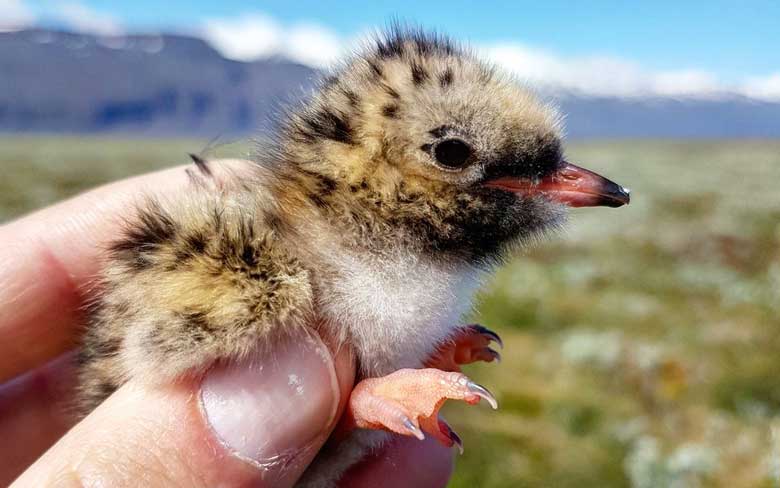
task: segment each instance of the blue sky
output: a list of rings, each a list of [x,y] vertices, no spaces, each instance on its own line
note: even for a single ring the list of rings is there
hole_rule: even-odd
[[[249,57],[253,51],[240,51],[241,45],[268,39],[240,19],[254,18],[264,25],[272,22],[277,32],[288,32],[302,26],[316,30],[334,43],[346,44],[356,36],[395,18],[439,29],[473,44],[490,48],[515,46],[524,51],[508,53],[505,48],[496,55],[511,66],[539,61],[558,78],[577,75],[573,69],[563,73],[563,65],[574,65],[584,69],[601,69],[623,63],[631,68],[635,78],[657,74],[668,84],[684,79],[704,87],[745,85],[763,80],[765,88],[780,90],[780,1],[609,1],[587,2],[549,0],[492,2],[396,0],[392,2],[300,0],[285,1],[125,0],[0,0],[0,22],[4,7],[23,9],[39,23],[63,23],[62,11],[70,9],[67,23],[77,23],[76,18],[93,15],[95,23],[108,22],[124,31],[145,30],[170,30],[199,33],[208,25],[222,27],[221,38],[229,55],[231,42],[236,51],[234,57]],[[227,39],[232,30],[244,32],[243,38]],[[289,37],[277,33],[277,43],[289,42]],[[304,53],[302,61],[321,62]],[[322,52],[322,63],[331,58]],[[559,64],[547,66],[548,58]]]

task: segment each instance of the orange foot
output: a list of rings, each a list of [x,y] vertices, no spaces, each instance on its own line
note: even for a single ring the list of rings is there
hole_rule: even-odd
[[[478,361],[490,362],[495,361],[500,362],[501,354],[488,346],[494,341],[503,349],[503,343],[498,334],[478,324],[471,324],[459,328],[452,337],[439,345],[431,357],[425,362],[425,366],[440,369],[446,371],[461,371],[460,365],[468,364]]]
[[[461,440],[443,419],[439,418],[438,412],[447,399],[463,400],[470,404],[477,404],[482,397],[496,410],[497,402],[489,391],[458,372],[447,372],[436,369],[402,369],[384,377],[365,379],[356,386],[351,395],[348,408],[351,424],[355,427],[370,429],[383,429],[401,434],[414,436],[421,440],[425,438],[423,432],[428,433],[448,447],[455,445],[463,452]]]
[[[359,383],[352,392],[348,409],[347,430],[355,427],[386,430],[423,439],[423,432],[429,433],[447,447],[457,445],[462,454],[463,448],[460,438],[438,414],[441,407],[447,399],[463,400],[471,404],[479,402],[480,398],[486,399],[493,408],[497,408],[497,402],[490,392],[460,373],[460,365],[472,363],[480,360],[490,362],[500,360],[500,354],[488,346],[494,341],[503,347],[502,339],[494,332],[475,323],[458,329],[450,339],[441,343],[433,354],[425,363],[426,369],[415,370],[411,369],[400,370],[385,377],[367,379]]]

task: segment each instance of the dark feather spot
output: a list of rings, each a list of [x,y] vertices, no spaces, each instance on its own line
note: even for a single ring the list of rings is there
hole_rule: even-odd
[[[116,391],[117,387],[115,384],[105,381],[97,384],[96,389],[98,397],[104,398],[108,397]]]
[[[305,170],[301,170],[304,174],[317,181],[317,189],[309,195],[317,206],[323,207],[326,205],[325,198],[330,196],[337,188],[337,182],[332,178],[328,176],[310,171]]]
[[[359,104],[360,99],[359,98],[359,97],[354,91],[346,89],[343,89],[343,93],[352,108],[356,108]]]
[[[444,88],[448,87],[453,81],[453,73],[452,69],[448,67],[439,77],[439,82],[441,87]]]
[[[377,44],[377,51],[380,56],[385,57],[395,57],[402,56],[407,49],[407,45],[412,45],[418,54],[423,55],[437,54],[450,55],[455,54],[456,49],[452,42],[446,37],[433,33],[429,33],[419,29],[408,28],[399,23],[391,27],[390,31],[384,38],[379,40]]]
[[[245,245],[241,254],[241,258],[244,264],[249,267],[252,268],[257,265],[257,261],[255,251],[253,247],[249,245]]]
[[[152,265],[152,261],[145,256],[139,253],[130,259],[126,259],[126,263],[133,271],[143,271],[150,268]]]
[[[400,94],[394,89],[388,85],[385,84],[383,87],[386,93],[392,98],[397,100],[400,99]]]
[[[354,144],[353,136],[351,127],[343,114],[339,114],[327,109],[323,109],[313,114],[309,114],[304,118],[304,122],[308,131],[315,136],[328,139],[345,144]]]
[[[76,356],[76,364],[79,366],[84,366],[89,364],[94,361],[95,357],[94,352],[90,349],[86,347],[82,347],[78,352]]]
[[[97,356],[103,357],[107,357],[114,356],[118,353],[121,343],[120,339],[116,338],[111,338],[104,341],[99,342],[93,345],[93,348]]]
[[[193,256],[189,249],[181,248],[177,248],[174,253],[175,261],[168,266],[167,269],[174,270],[178,268],[179,266],[183,264]]]
[[[448,125],[444,125],[439,127],[438,127],[429,131],[429,132],[433,137],[440,138],[444,137],[448,132],[452,130],[452,127]]]
[[[383,76],[383,71],[379,63],[373,60],[368,60],[368,63],[371,70],[375,78],[382,78]]]
[[[316,206],[320,208],[324,208],[328,206],[327,202],[320,195],[316,193],[309,193],[309,198]]]
[[[396,118],[399,107],[397,105],[393,104],[388,104],[383,107],[382,112],[383,110],[383,115],[388,118]]]
[[[279,232],[282,228],[283,222],[277,213],[270,213],[266,215],[265,222],[269,229],[275,232]]]
[[[145,209],[141,210],[138,219],[127,226],[122,236],[110,246],[111,252],[118,258],[129,264],[134,269],[140,270],[145,268],[151,263],[145,253],[156,251],[160,245],[171,242],[176,235],[177,227],[170,215],[155,202],[150,202]]]
[[[377,47],[378,55],[382,58],[386,58],[399,57],[403,55],[404,50],[403,39],[388,39],[387,42],[380,42]]]
[[[423,83],[428,77],[428,73],[424,69],[424,68],[414,61],[411,66],[411,72],[412,80],[415,85],[419,85]]]
[[[203,253],[205,249],[207,244],[205,234],[198,232],[186,236],[185,243],[189,251],[193,254],[199,254]]]
[[[202,311],[197,311],[189,310],[177,314],[179,318],[187,329],[190,329],[191,333],[196,333],[199,331],[210,331],[214,329],[208,318],[206,313]]]
[[[337,182],[333,179],[327,176],[323,175],[319,175],[319,184],[322,196],[329,196],[336,190],[337,186]]]
[[[264,270],[259,270],[261,271],[254,272],[249,274],[250,278],[259,281],[268,281],[269,277],[268,272]]]

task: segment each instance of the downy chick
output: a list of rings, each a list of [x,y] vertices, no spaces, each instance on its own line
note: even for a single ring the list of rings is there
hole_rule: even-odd
[[[489,393],[459,372],[459,364],[498,357],[488,344],[498,336],[483,327],[458,325],[482,279],[521,246],[562,223],[568,206],[619,206],[629,202],[628,192],[613,182],[564,161],[558,114],[506,75],[446,38],[395,28],[362,53],[345,61],[332,75],[322,80],[315,94],[283,117],[274,144],[259,149],[253,165],[240,176],[214,176],[203,162],[187,196],[174,198],[150,197],[112,245],[80,353],[82,398],[87,411],[132,377],[160,382],[203,373],[215,361],[240,357],[252,351],[272,350],[274,340],[293,328],[309,327],[336,344],[351,347],[358,363],[359,381],[348,406],[351,435],[324,450],[301,481],[301,486],[329,486],[366,451],[388,438],[384,430],[420,437],[426,432],[450,446],[461,441],[436,415],[445,398],[496,403]]]

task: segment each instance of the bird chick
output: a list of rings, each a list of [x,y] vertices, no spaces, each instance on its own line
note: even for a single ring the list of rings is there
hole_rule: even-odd
[[[370,447],[386,440],[385,430],[421,438],[426,432],[450,446],[461,441],[448,425],[438,419],[438,409],[448,397],[474,403],[483,398],[496,405],[492,395],[460,373],[460,365],[478,360],[492,361],[499,355],[488,345],[499,337],[483,327],[458,325],[482,279],[520,246],[562,223],[568,206],[619,206],[629,202],[628,193],[614,182],[564,161],[558,115],[512,79],[447,38],[397,27],[343,64],[320,83],[314,95],[283,116],[273,145],[260,148],[252,166],[240,176],[214,176],[203,163],[189,194],[174,198],[150,197],[111,247],[79,358],[83,405],[88,411],[130,378],[164,381],[202,373],[216,361],[241,357],[252,351],[272,351],[274,341],[293,328],[309,327],[336,344],[350,347],[357,361],[360,381],[351,397],[344,423],[350,433],[324,450],[301,481],[302,486],[329,486]]]

